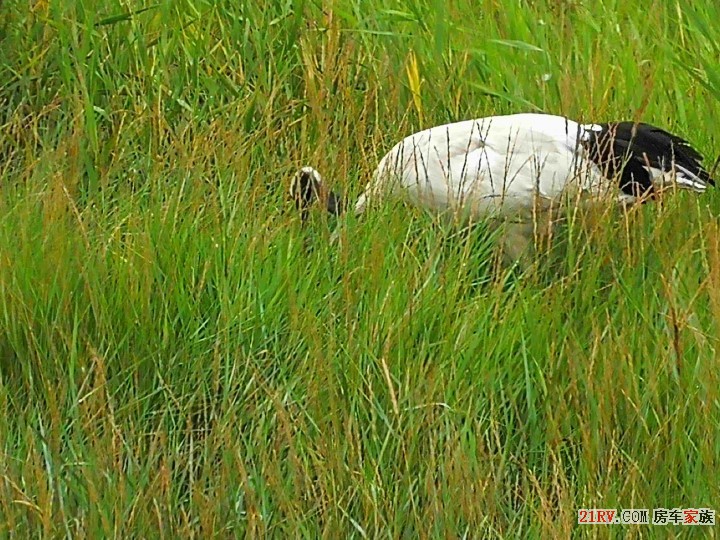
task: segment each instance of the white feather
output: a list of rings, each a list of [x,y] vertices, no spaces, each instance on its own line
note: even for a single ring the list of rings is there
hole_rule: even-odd
[[[707,185],[705,181],[687,169],[675,163],[672,170],[666,171],[653,167],[643,166],[650,174],[653,184],[659,188],[666,188],[675,186],[679,188],[692,190],[701,193],[707,189]]]
[[[356,213],[363,212],[369,202],[390,193],[403,193],[411,203],[439,212],[458,211],[468,216],[522,214],[531,209],[538,199],[552,203],[567,193],[596,195],[607,189],[609,184],[594,164],[587,159],[585,150],[579,143],[585,132],[582,126],[564,117],[538,114],[518,114],[465,121],[431,128],[412,135],[401,141],[382,158],[372,180],[356,205]]]

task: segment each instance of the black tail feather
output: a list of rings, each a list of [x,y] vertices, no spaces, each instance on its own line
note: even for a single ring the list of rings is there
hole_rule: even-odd
[[[584,142],[591,158],[608,177],[618,177],[620,181],[620,188],[624,193],[635,196],[653,192],[654,187],[653,173],[674,171],[685,187],[700,191],[715,184],[714,178],[702,165],[702,156],[687,140],[649,124],[626,121],[592,125]]]

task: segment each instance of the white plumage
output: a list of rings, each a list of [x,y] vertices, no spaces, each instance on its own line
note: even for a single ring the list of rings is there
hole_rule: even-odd
[[[493,214],[525,213],[538,203],[558,200],[564,194],[598,193],[609,184],[594,163],[588,159],[587,150],[578,142],[587,135],[584,127],[564,117],[535,114],[518,114],[465,121],[431,128],[411,135],[400,142],[382,158],[372,180],[356,205],[356,212],[361,213],[368,203],[385,195],[402,193],[413,204],[437,211],[463,214],[468,217],[482,217]]]

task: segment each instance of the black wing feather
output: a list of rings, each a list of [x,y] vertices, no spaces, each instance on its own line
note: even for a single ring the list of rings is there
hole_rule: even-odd
[[[650,124],[629,122],[615,122],[599,125],[601,130],[589,131],[585,144],[591,158],[608,177],[619,177],[620,188],[625,193],[636,196],[653,191],[653,183],[651,175],[646,166],[666,172],[674,171],[679,174],[684,170],[706,184],[715,185],[715,181],[703,167],[701,154],[691,146],[689,142],[682,138]]]

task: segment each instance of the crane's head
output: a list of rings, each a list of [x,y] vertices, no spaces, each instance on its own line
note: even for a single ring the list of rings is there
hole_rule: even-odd
[[[311,167],[306,166],[301,168],[292,179],[290,187],[290,197],[294,200],[297,207],[302,213],[306,213],[308,208],[317,200],[320,198],[322,180],[318,171]]]

